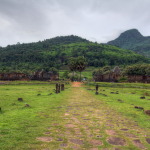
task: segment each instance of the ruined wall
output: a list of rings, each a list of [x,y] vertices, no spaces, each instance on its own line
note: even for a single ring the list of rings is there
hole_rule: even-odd
[[[131,82],[139,82],[146,83],[150,83],[150,76],[146,76],[136,75],[132,75],[128,76],[128,81]]]
[[[29,79],[27,75],[22,73],[0,73],[0,80],[11,80],[9,81],[14,80],[24,80],[22,79],[26,80]]]

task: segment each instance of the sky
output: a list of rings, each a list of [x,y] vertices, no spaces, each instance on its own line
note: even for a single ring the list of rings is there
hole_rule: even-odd
[[[0,0],[0,46],[4,47],[5,46],[19,43],[27,43],[41,41],[52,38],[58,36],[76,35],[87,39],[94,42],[103,43],[107,42],[116,38],[123,32],[129,29],[137,28],[144,36],[150,36],[150,0]]]

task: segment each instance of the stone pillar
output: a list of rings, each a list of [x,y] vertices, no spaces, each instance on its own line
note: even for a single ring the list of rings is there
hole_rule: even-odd
[[[64,91],[64,84],[61,84],[61,91]]]
[[[60,93],[59,92],[59,85],[60,84],[56,83],[56,94]]]
[[[98,90],[99,86],[97,84],[96,87],[96,93],[94,94],[98,95]]]
[[[60,93],[60,84],[58,84],[58,93]]]

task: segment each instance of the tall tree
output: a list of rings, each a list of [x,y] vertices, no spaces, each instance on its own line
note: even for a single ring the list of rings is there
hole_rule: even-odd
[[[85,58],[83,56],[79,56],[78,58],[77,56],[76,63],[76,68],[78,72],[79,70],[80,74],[80,82],[81,80],[81,73],[84,69],[85,71],[86,65],[87,67],[87,62]]]
[[[71,57],[69,60],[68,66],[69,66],[70,71],[72,71],[73,73],[73,81],[74,79],[74,71],[75,72],[77,68],[76,67],[76,58]]]

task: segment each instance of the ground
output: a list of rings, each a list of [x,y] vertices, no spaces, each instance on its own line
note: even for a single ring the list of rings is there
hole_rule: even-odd
[[[72,85],[72,94],[68,98],[68,105],[65,106],[65,112],[62,117],[64,121],[60,123],[55,124],[49,128],[48,128],[47,132],[44,133],[42,137],[37,137],[37,140],[41,141],[44,143],[48,142],[51,144],[45,144],[45,150],[58,149],[75,149],[82,150],[80,149],[96,150],[101,149],[106,150],[113,149],[111,150],[132,149],[134,150],[139,149],[146,149],[148,142],[150,145],[150,138],[148,138],[150,135],[147,131],[139,127],[136,122],[124,117],[118,113],[108,107],[85,90],[81,87],[81,83],[75,82]],[[63,107],[58,108],[63,110]]]
[[[99,95],[95,95],[95,86],[86,86],[82,83],[78,82],[73,82],[71,85],[65,84],[65,90],[59,94],[54,93],[55,84],[31,82],[31,83],[21,84],[16,82],[6,86],[4,81],[0,86],[0,106],[2,110],[0,114],[0,145],[1,149],[6,150],[48,150],[100,150],[137,150],[150,149],[150,131],[149,116],[145,115],[143,110],[137,110],[134,108],[134,104],[141,106],[147,109],[149,108],[149,85],[144,85],[143,90],[141,84],[136,84],[141,88],[114,88],[100,87],[99,91]],[[146,99],[140,99],[140,95],[145,95]],[[23,99],[23,102],[17,101],[19,97]],[[30,107],[25,107],[27,103]],[[112,85],[116,87],[116,84]],[[126,83],[124,86],[128,86]],[[131,83],[130,86],[134,86]]]

